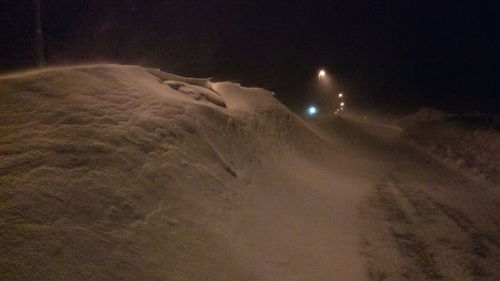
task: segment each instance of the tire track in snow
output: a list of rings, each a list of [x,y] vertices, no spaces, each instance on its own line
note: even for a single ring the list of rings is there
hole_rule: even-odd
[[[396,179],[391,179],[375,187],[369,206],[363,209],[364,217],[369,228],[364,237],[363,254],[367,258],[368,268],[368,277],[370,281],[393,280],[458,280],[497,280],[494,275],[498,268],[499,248],[494,235],[486,233],[476,226],[466,214],[435,199],[423,190],[403,183]]]

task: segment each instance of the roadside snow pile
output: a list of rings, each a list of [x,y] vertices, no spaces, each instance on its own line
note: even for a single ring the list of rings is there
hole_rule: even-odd
[[[446,114],[440,111],[433,109],[421,109],[416,113],[403,118],[400,122],[403,132],[402,137],[416,146],[441,159],[455,167],[468,171],[472,174],[496,183],[500,180],[500,140],[500,133],[498,129],[498,120],[491,116],[473,115],[467,115],[459,116]]]
[[[232,83],[212,83],[206,79],[187,78],[135,66],[92,65],[57,68],[0,76],[0,280],[200,280],[197,276],[211,276],[207,272],[223,272],[231,261],[221,258],[227,250],[217,239],[217,222],[238,200],[238,188],[248,182],[253,170],[271,153],[285,153],[293,147],[305,152],[315,147],[306,145],[305,138],[310,143],[322,143],[302,121],[285,108],[266,89],[244,88]],[[225,280],[237,280],[229,275]]]
[[[423,122],[444,121],[448,115],[445,113],[439,110],[432,108],[428,108],[425,107],[421,108],[416,112],[412,114],[406,116],[399,121],[400,124],[404,126],[406,124],[411,124],[417,122]]]

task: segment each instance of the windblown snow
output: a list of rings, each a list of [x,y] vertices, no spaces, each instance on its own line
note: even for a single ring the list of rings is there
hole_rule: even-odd
[[[391,131],[388,138],[375,137],[364,127],[341,119],[325,124],[308,125],[276,100],[271,92],[258,88],[246,88],[234,83],[183,77],[137,66],[109,65],[89,65],[55,68],[0,76],[0,280],[344,280],[493,280],[498,253],[498,218],[491,213],[498,204],[498,193],[490,188],[481,188],[396,142],[397,134]]]
[[[214,261],[214,252],[225,248],[219,240],[215,223],[237,203],[240,189],[250,181],[256,164],[280,143],[285,147],[301,140],[283,142],[280,136],[301,129],[304,125],[265,90],[244,88],[232,83],[212,83],[205,79],[186,78],[136,66],[99,65],[51,69],[2,77],[0,81],[0,180],[1,184],[0,227],[0,280],[202,280],[209,272],[232,275],[223,269],[234,260],[230,252]],[[277,129],[279,118],[293,126]]]

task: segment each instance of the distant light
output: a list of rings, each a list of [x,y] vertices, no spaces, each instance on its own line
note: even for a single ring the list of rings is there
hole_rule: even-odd
[[[338,95],[339,98],[343,97],[343,95],[344,94],[340,93]]]
[[[342,107],[346,104],[343,102],[341,102],[340,105]]]
[[[318,76],[321,78],[325,76],[326,74],[325,70],[320,70]]]
[[[316,107],[314,106],[310,106],[308,109],[309,116],[310,115],[315,115],[317,112],[318,111]]]

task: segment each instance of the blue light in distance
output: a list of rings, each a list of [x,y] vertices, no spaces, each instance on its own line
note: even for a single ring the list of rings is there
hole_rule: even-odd
[[[308,109],[309,116],[310,115],[315,115],[318,111],[316,107],[314,106],[310,106]]]

